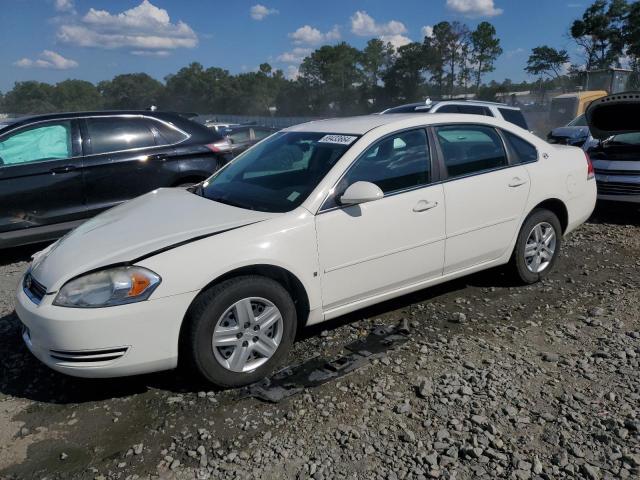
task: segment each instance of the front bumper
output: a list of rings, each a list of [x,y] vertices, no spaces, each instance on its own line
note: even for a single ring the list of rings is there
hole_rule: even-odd
[[[179,333],[183,318],[197,291],[120,306],[88,309],[59,307],[52,305],[54,295],[46,295],[39,304],[34,303],[25,293],[21,281],[17,291],[16,312],[24,326],[23,338],[30,351],[41,361],[52,369],[73,376],[93,378],[126,376],[170,369],[177,367]]]

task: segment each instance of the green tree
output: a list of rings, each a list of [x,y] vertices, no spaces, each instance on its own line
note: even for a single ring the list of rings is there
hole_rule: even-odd
[[[398,103],[414,101],[421,99],[426,92],[424,74],[425,69],[429,62],[430,51],[422,44],[417,42],[413,42],[398,48],[397,54],[393,63],[385,73],[383,77],[387,103],[390,105]]]
[[[16,82],[12,90],[6,93],[4,100],[4,110],[9,113],[28,114],[48,113],[57,110],[53,101],[54,87],[50,84],[34,81],[26,81],[22,82]]]
[[[631,65],[635,73],[640,72],[640,1],[637,1],[630,5],[627,17],[626,17],[624,26],[626,49],[625,53],[629,56]]]
[[[363,76],[360,66],[361,52],[344,42],[334,45],[328,45],[320,47],[304,59],[300,67],[300,75],[299,79],[309,90],[310,99],[316,113],[323,114],[328,113],[343,114],[354,113],[358,111],[360,107],[354,99],[358,98],[356,87],[362,84]]]
[[[532,52],[527,61],[526,72],[533,75],[540,76],[545,75],[552,79],[559,79],[563,74],[564,65],[569,61],[569,56],[567,50],[557,50],[546,45],[533,48]]]
[[[164,86],[158,81],[154,79],[145,73],[135,73],[118,75],[111,80],[103,81],[98,84],[97,88],[102,96],[105,108],[110,109],[144,109],[149,108],[152,104],[158,106],[162,98]]]
[[[623,52],[625,40],[623,31],[624,23],[629,7],[626,0],[597,0],[586,9],[581,19],[574,21],[570,29],[571,36],[584,51],[587,70],[595,68],[607,68],[620,65],[620,58]]]
[[[379,103],[382,87],[382,79],[393,62],[395,49],[390,43],[377,39],[372,39],[368,41],[366,46],[362,52],[361,62],[364,80],[364,84],[363,93],[365,101],[373,100],[374,106]]]
[[[175,110],[201,113],[216,112],[226,113],[231,105],[231,101],[235,94],[233,80],[228,71],[220,68],[213,67],[206,69],[199,63],[193,62],[188,66],[181,69],[175,74],[166,77],[165,97],[167,106]]]
[[[52,100],[57,110],[70,112],[75,111],[97,110],[102,108],[103,100],[97,88],[91,83],[86,81],[69,79],[56,84],[53,90],[52,96]]]
[[[501,55],[503,51],[500,45],[500,41],[496,36],[496,31],[493,25],[488,22],[481,22],[474,31],[470,34],[471,48],[471,60],[473,64],[473,71],[475,79],[475,92],[478,93],[483,75],[491,72],[495,70],[494,61]]]

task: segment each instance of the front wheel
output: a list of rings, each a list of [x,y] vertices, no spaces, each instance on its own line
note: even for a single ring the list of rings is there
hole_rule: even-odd
[[[516,276],[524,283],[531,284],[539,281],[549,274],[558,256],[562,241],[562,229],[557,216],[551,211],[544,209],[536,209],[528,217],[520,230],[510,265]]]
[[[236,387],[256,382],[274,370],[286,357],[295,337],[297,322],[295,306],[290,296],[281,284],[267,277],[255,276],[242,276],[225,281],[201,293],[194,302],[187,316],[185,352],[199,373],[212,383],[224,387]]]

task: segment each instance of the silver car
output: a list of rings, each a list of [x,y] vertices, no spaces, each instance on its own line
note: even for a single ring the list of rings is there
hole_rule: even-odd
[[[586,115],[592,137],[596,140],[587,151],[592,161],[595,170],[598,193],[598,199],[602,200],[633,203],[640,204],[640,92],[627,92],[619,94],[611,95],[594,101],[587,110]]]

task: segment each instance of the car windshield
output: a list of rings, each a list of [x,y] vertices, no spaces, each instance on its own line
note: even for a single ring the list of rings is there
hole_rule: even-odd
[[[293,210],[303,202],[320,181],[358,138],[358,136],[309,132],[280,132],[251,148],[242,154],[207,180],[194,192],[209,199],[246,209],[268,212],[285,212]]]
[[[632,145],[636,146],[640,145],[640,132],[634,132],[632,133],[628,133],[616,135],[611,138],[608,143],[619,145]]]
[[[585,115],[584,114],[577,117],[567,124],[567,126],[572,126],[570,127],[577,126],[581,127],[583,126],[587,126]]]

